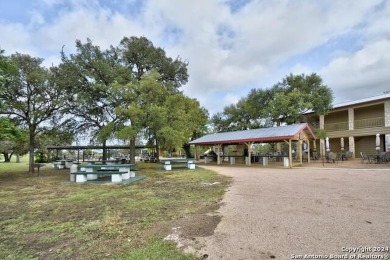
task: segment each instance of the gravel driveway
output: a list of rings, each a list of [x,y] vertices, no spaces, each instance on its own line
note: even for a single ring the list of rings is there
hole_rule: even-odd
[[[355,169],[321,168],[269,169],[254,167],[237,167],[203,166],[202,167],[233,177],[233,183],[225,195],[218,213],[222,216],[222,221],[218,225],[212,236],[196,239],[203,246],[198,253],[209,259],[366,259],[361,257],[371,255],[369,259],[377,259],[381,257],[390,259],[390,253],[386,247],[390,247],[390,169]]]

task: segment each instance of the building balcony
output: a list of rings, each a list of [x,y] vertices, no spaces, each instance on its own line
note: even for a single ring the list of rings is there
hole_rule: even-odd
[[[381,127],[385,126],[385,121],[384,117],[376,117],[378,118],[373,118],[357,120],[354,121],[354,129],[363,129],[368,128]],[[341,131],[345,131],[349,130],[348,123],[348,121],[342,121],[344,122],[332,123],[326,123],[325,121],[325,125],[324,127],[326,132]]]

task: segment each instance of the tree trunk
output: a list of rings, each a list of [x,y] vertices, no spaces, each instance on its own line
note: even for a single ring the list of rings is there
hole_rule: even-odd
[[[20,163],[20,155],[18,154],[16,154],[16,163]]]
[[[105,161],[107,160],[107,153],[106,142],[108,141],[104,140],[102,144],[103,146],[103,155],[102,160]]]
[[[155,139],[156,147],[155,145],[156,153],[156,160],[159,161],[159,155],[160,157],[159,150],[159,144],[157,138]]]
[[[12,154],[10,157],[8,153],[2,153],[4,157],[4,162],[10,162]]]
[[[34,132],[31,126],[30,128],[29,145],[29,173],[34,173],[34,166],[33,168],[34,160],[34,156],[35,140],[35,136],[34,134],[35,130]]]
[[[131,138],[130,143],[130,163],[135,164],[135,146],[136,140],[135,138]]]
[[[192,158],[194,157],[191,153],[190,148],[190,144],[187,143],[183,145],[183,148],[186,154],[187,159],[188,158]]]

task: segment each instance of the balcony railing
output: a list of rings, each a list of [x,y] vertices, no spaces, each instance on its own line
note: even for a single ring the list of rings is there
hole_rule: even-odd
[[[375,118],[365,119],[359,120],[355,120],[354,123],[354,128],[357,129],[365,128],[380,127],[385,126],[385,122],[384,117],[379,117]]]
[[[333,131],[343,131],[348,130],[348,121],[344,122],[332,123],[326,124],[326,122],[324,126],[325,130],[326,131],[330,132]]]
[[[354,121],[354,129],[370,128],[375,127],[380,127],[385,126],[385,122],[384,117],[376,117],[378,118],[363,119]],[[325,130],[330,132],[335,131],[345,131],[349,129],[348,127],[348,123],[349,122],[345,121],[344,122],[332,123],[326,124],[325,122]]]

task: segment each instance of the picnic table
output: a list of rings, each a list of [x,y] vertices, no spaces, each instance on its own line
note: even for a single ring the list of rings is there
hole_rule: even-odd
[[[107,176],[107,175],[111,176],[111,182],[122,182],[123,180],[127,180],[135,176],[135,171],[137,171],[135,164],[90,164],[86,165],[76,165],[72,170],[71,168],[70,179],[71,181],[80,182],[85,182],[89,180],[97,180],[99,176]]]
[[[52,168],[56,169],[60,169],[71,168],[72,164],[73,164],[73,160],[58,160],[53,162],[52,163]]]
[[[82,162],[86,162],[88,164],[100,164],[98,165],[107,164],[118,164],[127,162],[127,160],[125,159],[115,159],[111,160],[86,160]]]
[[[161,162],[162,164],[164,169],[168,171],[171,170],[172,170],[172,165],[179,165],[187,167],[189,169],[195,169],[195,162],[191,159],[170,159],[168,160],[162,160]]]

